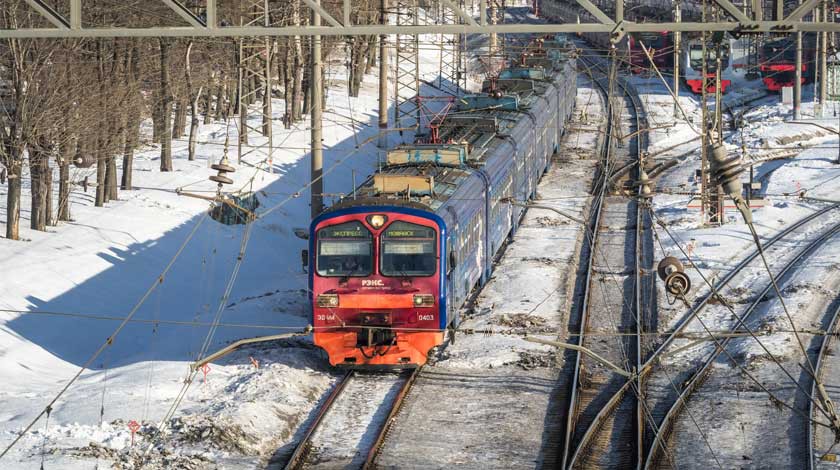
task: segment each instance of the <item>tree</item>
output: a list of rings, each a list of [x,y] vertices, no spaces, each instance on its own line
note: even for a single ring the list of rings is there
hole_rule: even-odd
[[[170,81],[170,68],[172,39],[166,38],[160,38],[159,42],[160,46],[160,93],[161,147],[160,170],[166,172],[173,170],[172,153],[172,136],[170,124],[171,118],[171,107],[173,99]]]

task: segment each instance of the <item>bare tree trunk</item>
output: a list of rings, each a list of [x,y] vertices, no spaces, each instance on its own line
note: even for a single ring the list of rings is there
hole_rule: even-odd
[[[272,97],[272,57],[274,56],[275,42],[272,38],[269,43],[267,54],[263,68],[266,74],[265,78],[263,102],[262,134],[265,136],[269,135],[271,131],[272,121],[272,105],[271,101]]]
[[[107,201],[106,183],[107,161],[107,125],[101,125],[93,131],[96,133],[96,146],[95,150],[97,170],[96,173],[96,190],[95,207],[102,207]],[[103,39],[98,39],[97,44],[98,74],[100,96],[99,111],[104,117],[107,113],[109,103],[106,93],[103,46]]]
[[[69,199],[70,195],[70,173],[69,168],[73,155],[73,149],[74,145],[65,142],[60,148],[60,155],[58,160],[59,170],[59,189],[57,221],[70,221],[70,203]],[[74,141],[68,138],[69,143]]]
[[[303,93],[303,73],[307,63],[304,59],[303,54],[303,49],[300,36],[294,36],[294,80],[292,112],[292,117],[295,122],[302,120],[302,108],[304,96]],[[292,0],[292,22],[294,26],[301,26],[300,4],[300,0]]]
[[[45,217],[44,222],[46,226],[53,226],[57,225],[55,220],[52,215],[53,214],[52,193],[53,195],[52,186],[53,179],[52,170],[49,166],[49,158],[46,161],[46,171],[44,174],[44,213]]]
[[[157,90],[152,93],[152,103],[153,101],[152,110],[153,131],[152,142],[154,143],[161,143],[161,138],[162,120],[161,116],[162,104],[162,100],[159,91]]]
[[[130,87],[131,87],[128,101],[128,112],[126,122],[126,131],[125,144],[123,148],[123,171],[120,185],[122,190],[132,190],[133,163],[134,151],[139,143],[139,128],[141,120],[139,105],[143,98],[139,88],[139,51],[137,47],[137,40],[134,40],[130,55],[129,65],[126,73],[129,78]]]
[[[228,91],[227,86],[228,82],[227,75],[223,70],[217,90],[215,114],[215,118],[218,120],[227,119],[227,110],[225,102],[227,99]]]
[[[137,130],[130,128],[127,136],[123,154],[123,170],[121,182],[121,190],[132,190],[133,162],[134,150],[137,140]]]
[[[367,51],[368,42],[366,37],[356,36],[353,42],[353,48],[351,52],[351,63],[350,84],[349,94],[353,97],[358,97],[364,73],[366,67]]]
[[[225,104],[226,105],[225,116],[225,121],[231,116],[237,115],[239,111],[238,102],[238,86],[236,86],[235,82],[231,81],[227,86],[228,94]]]
[[[117,173],[116,160],[115,156],[111,155],[107,158],[106,179],[106,201],[115,200],[118,198]]]
[[[293,54],[294,40],[287,40],[285,51],[285,60],[280,63],[278,67],[282,73],[284,84],[284,96],[285,106],[284,125],[286,129],[291,128],[291,125],[294,120],[294,77],[296,73],[293,66],[295,61]]]
[[[246,82],[248,86],[242,91],[246,94],[245,97],[246,97],[245,101],[247,105],[252,105],[256,103],[258,98],[256,91],[258,87],[257,79],[255,75],[250,75]]]
[[[6,212],[6,238],[12,240],[19,240],[20,205],[21,193],[22,156],[23,152],[20,143],[22,139],[19,133],[22,119],[19,106],[18,105],[10,127],[0,126],[0,137],[2,137],[2,152],[0,152],[0,158],[8,173],[8,186]],[[15,73],[13,82],[15,91],[15,98],[22,97],[22,81],[18,80],[19,74]]]
[[[46,149],[42,146],[43,142],[39,139],[38,145],[30,147],[29,153],[31,188],[30,187],[31,197],[30,226],[32,230],[46,231],[45,197],[46,193],[45,176],[48,166],[48,158],[46,154]]]
[[[188,103],[189,102],[188,97],[179,97],[176,101],[173,123],[172,138],[177,139],[184,136],[186,128],[186,122]]]
[[[371,35],[373,36],[368,36],[367,42],[368,46],[368,53],[366,66],[364,72],[365,75],[369,75],[372,71],[372,68],[376,65],[377,55],[377,45],[378,43],[376,35]]]
[[[162,38],[159,40],[160,46],[161,90],[162,99],[161,114],[161,152],[160,171],[165,172],[172,171],[173,168],[171,147],[172,143],[172,138],[170,122],[171,118],[171,113],[172,93],[170,87],[170,64],[171,40],[167,38]]]
[[[21,166],[19,160],[14,160],[8,167],[8,188],[7,199],[6,238],[12,240],[19,240],[20,201],[21,197]]]
[[[216,79],[216,73],[215,71],[211,73],[210,83],[207,84],[206,90],[204,96],[204,124],[206,125],[211,123],[212,116],[211,111],[213,99],[213,91]]]
[[[96,188],[95,207],[102,207],[106,201],[106,173],[107,169],[104,148],[104,131],[98,131],[97,145],[95,150],[96,160]]]
[[[186,48],[185,67],[185,74],[187,93],[191,104],[189,141],[188,148],[188,161],[195,161],[196,142],[199,123],[198,101],[201,95],[201,89],[194,91],[193,87],[190,59],[190,55],[193,44],[191,41]]]

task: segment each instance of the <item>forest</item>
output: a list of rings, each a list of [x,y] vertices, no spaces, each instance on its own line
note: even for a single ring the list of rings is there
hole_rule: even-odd
[[[31,190],[30,229],[40,231],[71,219],[70,191],[94,191],[97,208],[119,198],[120,191],[131,191],[134,152],[141,146],[154,144],[160,147],[160,172],[172,171],[172,139],[189,138],[189,160],[194,160],[199,127],[218,120],[241,128],[249,109],[271,109],[271,97],[284,105],[281,119],[287,128],[308,114],[311,37],[289,36],[254,38],[163,38],[0,39],[0,184],[8,185],[5,211],[6,239],[21,240],[21,195],[27,187]],[[125,26],[184,26],[183,21],[162,2],[143,0],[85,0],[84,27]],[[302,0],[218,0],[219,25],[308,25],[312,20],[312,11]],[[376,63],[378,36],[323,37],[322,60],[338,49],[345,51],[349,94],[357,97],[362,78]],[[6,0],[0,6],[0,29],[50,26],[46,19],[23,0]],[[356,24],[373,24],[382,21],[386,0],[354,0],[351,20]],[[68,15],[68,2],[52,0],[46,2],[59,13]],[[341,1],[322,1],[323,8],[340,16]],[[197,17],[202,17],[204,2],[183,2]],[[95,167],[95,178],[81,178],[74,169]],[[262,112],[263,119],[271,119],[271,112]],[[264,133],[271,127],[263,124]]]

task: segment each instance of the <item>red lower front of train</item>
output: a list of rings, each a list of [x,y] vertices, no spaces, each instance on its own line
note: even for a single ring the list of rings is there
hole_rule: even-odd
[[[326,351],[331,365],[357,367],[411,367],[425,364],[430,350],[443,342],[444,336],[441,319],[443,299],[440,294],[440,228],[434,220],[401,212],[365,212],[337,213],[316,220],[311,231],[311,273],[314,343]]]
[[[630,71],[634,74],[640,74],[644,72],[654,73],[647,56],[643,50],[631,48],[630,55]],[[658,50],[649,50],[653,59],[653,62],[660,73],[665,73],[673,70],[673,52],[662,51]]]
[[[796,68],[794,64],[761,64],[760,69],[763,76],[762,80],[768,90],[778,92],[784,87],[793,87],[796,81],[795,74]],[[806,80],[804,76],[806,71],[806,67],[803,63],[802,68],[802,76],[800,79],[800,84],[804,84]]]
[[[704,80],[698,79],[688,79],[685,80],[688,87],[696,94],[701,94],[703,91]],[[714,74],[712,74],[705,80],[706,90],[707,93],[715,93],[716,91],[715,81],[716,81]],[[727,80],[721,79],[721,93],[725,93],[731,84],[731,80]]]

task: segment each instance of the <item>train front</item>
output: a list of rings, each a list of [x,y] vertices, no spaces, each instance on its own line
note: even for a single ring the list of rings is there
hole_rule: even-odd
[[[439,253],[444,253],[445,227],[443,221],[432,213],[410,208],[381,206],[377,207],[350,207],[325,213],[314,220],[310,229],[310,282],[315,344],[327,351],[331,365],[354,367],[411,367],[425,364],[430,349],[442,343],[446,325],[444,292],[442,286],[443,261]]]
[[[702,94],[704,86],[707,93],[716,93],[716,78],[718,59],[720,59],[721,74],[720,89],[725,94],[731,83],[731,79],[722,77],[727,76],[730,68],[730,53],[731,47],[728,42],[718,43],[708,42],[705,49],[706,74],[704,78],[703,71],[704,55],[702,41],[692,39],[682,53],[682,72],[687,86],[696,94]]]
[[[778,92],[784,87],[794,87],[796,80],[796,43],[790,38],[779,38],[768,42],[762,46],[759,63],[759,69],[761,73],[763,82],[768,90]],[[801,68],[802,72],[800,80],[801,85],[806,82],[807,60],[802,62]]]

